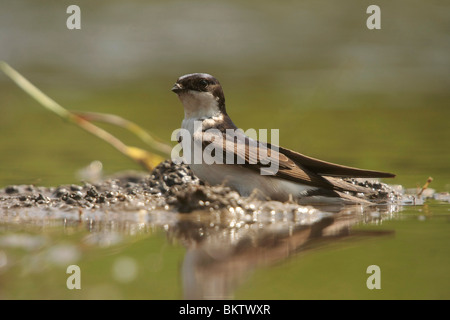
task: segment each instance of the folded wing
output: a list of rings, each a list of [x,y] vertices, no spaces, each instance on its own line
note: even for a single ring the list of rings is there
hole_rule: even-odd
[[[279,170],[272,176],[276,178],[285,179],[302,184],[334,190],[371,193],[370,189],[357,186],[339,179],[332,177],[362,177],[366,178],[385,177],[394,177],[394,174],[376,171],[354,168],[331,163],[306,156],[291,150],[260,142],[245,135],[241,131],[236,131],[233,136],[226,135],[219,132],[213,132],[208,131],[200,133],[201,137],[197,136],[197,139],[201,139],[204,148],[208,146],[216,152],[221,152],[223,158],[223,162],[226,163],[226,159],[233,159],[233,164],[237,164],[250,169],[259,171],[263,168],[275,163]]]

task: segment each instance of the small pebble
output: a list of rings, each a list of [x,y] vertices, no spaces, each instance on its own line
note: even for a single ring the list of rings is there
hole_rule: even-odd
[[[5,189],[5,193],[10,194],[14,193],[18,193],[19,192],[19,188],[16,186],[7,186]]]

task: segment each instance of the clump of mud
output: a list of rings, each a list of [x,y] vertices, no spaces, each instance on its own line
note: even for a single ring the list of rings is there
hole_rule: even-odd
[[[180,189],[190,185],[202,185],[185,164],[176,165],[169,161],[165,161],[156,167],[152,173],[128,172],[116,175],[95,184],[87,183],[80,185],[63,185],[56,187],[43,187],[31,185],[12,185],[0,190],[0,208],[52,207],[62,209],[87,208],[106,208],[122,210],[127,208],[132,209],[145,206],[157,207],[165,207]]]
[[[382,183],[377,180],[370,180],[358,178],[344,178],[343,180],[358,186],[370,189],[373,193],[367,195],[366,198],[368,200],[375,203],[398,203],[402,201],[404,197],[400,186],[393,186],[383,183]],[[355,196],[358,196],[358,194],[350,193]]]
[[[171,161],[165,161],[160,164],[150,173],[129,172],[118,174],[95,184],[87,183],[79,185],[72,184],[55,187],[45,187],[30,185],[12,185],[0,190],[0,208],[24,208],[33,207],[65,209],[69,210],[74,208],[124,210],[124,209],[133,210],[141,208],[160,208],[171,209],[184,213],[199,209],[209,208],[218,209],[237,205],[240,197],[237,193],[226,187],[218,186],[207,186],[194,175],[186,164],[176,164]]]

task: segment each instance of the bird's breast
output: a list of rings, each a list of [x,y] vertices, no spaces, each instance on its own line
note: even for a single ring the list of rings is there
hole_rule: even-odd
[[[300,197],[310,190],[315,190],[317,188],[297,183],[268,176],[262,176],[256,171],[236,165],[220,164],[189,164],[190,168],[199,179],[211,185],[225,185],[239,192],[240,196],[250,196],[256,189],[265,196],[274,200],[287,201],[291,195],[295,198]]]

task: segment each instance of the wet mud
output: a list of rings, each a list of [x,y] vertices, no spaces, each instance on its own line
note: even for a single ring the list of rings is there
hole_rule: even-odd
[[[10,185],[0,190],[0,208],[4,209],[25,208],[53,208],[61,210],[86,209],[113,210],[119,211],[146,208],[156,208],[183,213],[188,213],[198,210],[218,210],[226,208],[247,207],[255,208],[255,204],[268,206],[268,204],[275,205],[276,201],[265,201],[257,195],[245,198],[241,196],[236,192],[227,187],[206,185],[195,176],[186,164],[176,164],[171,161],[164,161],[149,174],[140,172],[127,172],[118,174],[97,183],[89,183],[65,185],[54,187],[46,187],[30,185]],[[397,188],[375,181],[360,181],[353,179],[352,183],[368,187],[378,192],[371,195],[368,199],[376,204],[398,203],[404,198]]]

